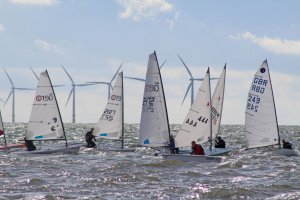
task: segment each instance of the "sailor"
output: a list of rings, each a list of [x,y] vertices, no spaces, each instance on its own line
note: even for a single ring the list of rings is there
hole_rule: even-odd
[[[36,150],[36,146],[33,144],[32,140],[27,140],[26,137],[24,138],[25,144],[26,146],[28,151],[32,151]]]
[[[292,144],[290,142],[283,140],[282,141],[283,145],[283,149],[292,149]]]
[[[226,144],[224,140],[219,136],[218,136],[216,140],[215,138],[215,148],[225,148]]]
[[[175,143],[173,135],[171,135],[170,138],[170,142],[169,146],[171,151],[171,154],[178,154],[179,153],[179,149],[175,147]]]
[[[96,141],[95,136],[93,134],[94,128],[90,128],[92,129],[86,133],[85,137],[86,143],[87,141],[87,146],[88,148],[92,148],[96,147],[96,144],[93,142]]]
[[[196,144],[196,142],[194,141],[191,142],[192,148],[192,153],[190,154],[195,155],[205,155],[204,149],[203,148],[200,144]]]

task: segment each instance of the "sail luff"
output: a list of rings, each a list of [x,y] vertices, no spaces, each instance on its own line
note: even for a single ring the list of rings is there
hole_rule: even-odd
[[[212,138],[214,138],[218,135],[222,117],[223,104],[224,100],[225,87],[226,73],[226,62],[225,65],[219,79],[214,91],[212,98],[212,123],[213,121],[212,130]]]
[[[63,133],[65,141],[66,147],[68,147],[67,139],[65,131],[64,124],[63,124],[61,115],[57,100],[54,90],[50,77],[47,70],[46,69],[46,73],[50,83],[51,88],[53,92],[53,94],[57,108],[60,121],[62,128]],[[75,97],[75,92],[74,95]]]
[[[210,148],[212,148],[212,111],[211,107],[212,108],[211,94],[211,90],[210,75],[210,70],[208,67],[208,76],[209,84],[208,82],[209,86],[208,88],[209,104],[209,122],[210,128],[209,127],[210,136],[210,140],[209,138],[210,144]]]
[[[3,123],[1,111],[0,112],[0,123],[1,127],[0,128],[0,132],[1,130],[3,135],[5,146],[7,146],[6,135],[5,136],[4,124]]]
[[[122,104],[121,102],[122,110],[122,116],[121,121],[122,119],[121,123],[122,124],[121,126],[122,130],[122,134],[121,138],[122,136],[122,141],[121,148],[124,149],[124,87],[123,83],[124,85],[123,78],[123,72],[120,72],[121,80],[122,80],[121,83],[122,87],[121,85],[122,95],[121,94],[122,102],[121,100]]]
[[[158,68],[158,71],[161,84],[162,90],[162,96],[164,104],[165,112],[166,114],[167,126],[169,138],[169,141],[166,143],[169,143],[171,138],[170,131],[169,121],[168,114],[167,106],[165,96],[163,83],[160,70],[158,61],[157,56],[155,50],[154,52]]]

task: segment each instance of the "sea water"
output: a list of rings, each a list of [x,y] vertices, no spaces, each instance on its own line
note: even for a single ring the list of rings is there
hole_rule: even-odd
[[[154,156],[155,151],[147,148],[138,148],[135,152],[123,153],[105,152],[83,149],[76,155],[18,155],[6,152],[0,152],[0,199],[26,199],[30,200],[37,199],[281,199],[300,199],[300,157],[286,157],[277,155],[272,147],[247,150],[244,150],[246,144],[242,126],[234,125],[223,125],[220,134],[227,144],[234,149],[220,164],[185,163],[176,161],[165,161],[158,157]],[[91,124],[65,124],[68,141],[82,141]],[[300,126],[280,126],[281,137],[293,143],[294,148],[299,149],[300,145]],[[25,132],[27,124],[18,123],[12,124],[5,124],[8,143],[16,143],[18,138],[22,138]],[[138,124],[125,124],[125,146],[130,147],[137,146]],[[171,125],[172,133],[176,133],[179,127],[178,125]]]

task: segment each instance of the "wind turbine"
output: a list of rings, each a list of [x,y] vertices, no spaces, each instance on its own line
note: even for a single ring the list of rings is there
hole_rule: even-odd
[[[88,82],[86,83],[95,84],[104,84],[108,86],[108,98],[109,100],[110,96],[111,89],[113,89],[112,83],[118,73],[124,62],[122,62],[116,72],[112,78],[110,82],[98,82],[96,81],[92,82]]]
[[[75,123],[76,120],[75,119],[76,114],[75,113],[75,93],[77,85],[79,87],[84,86],[95,85],[91,83],[79,84],[75,84],[75,83],[71,77],[70,75],[65,68],[61,65],[61,66],[66,73],[70,80],[72,84],[72,89],[71,89],[66,103],[66,107],[70,99],[71,95],[73,95],[72,98],[72,123]]]
[[[179,54],[178,56],[179,58],[186,69],[188,73],[190,76],[190,84],[188,86],[187,90],[183,99],[182,104],[183,104],[187,95],[189,91],[190,89],[191,91],[191,105],[193,104],[194,98],[194,81],[203,81],[203,78],[194,78],[191,72],[183,60],[180,56]],[[210,78],[210,80],[214,80],[219,78]]]
[[[134,80],[142,81],[145,82],[145,79],[143,78],[129,77],[124,77],[126,78]],[[165,64],[167,61],[166,60],[161,64],[160,69],[162,69],[162,68]]]
[[[15,120],[15,90],[36,90],[32,88],[23,88],[15,87],[13,82],[9,75],[5,69],[4,67],[3,69],[9,80],[11,84],[11,90],[4,104],[4,106],[5,106],[11,96],[12,96],[12,121],[14,124]]]

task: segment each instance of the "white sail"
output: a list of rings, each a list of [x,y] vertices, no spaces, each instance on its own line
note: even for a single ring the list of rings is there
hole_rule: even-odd
[[[145,86],[144,91],[142,111],[140,124],[139,137],[139,145],[146,146],[154,147],[165,146],[169,141],[169,128],[167,112],[162,80],[158,63],[155,51],[154,53],[150,54],[149,57]]]
[[[279,133],[276,112],[273,93],[269,71],[268,65],[266,59],[260,67],[256,73],[252,82],[248,95],[245,116],[245,130],[247,142],[247,147],[252,148],[273,145],[278,144]]]
[[[198,91],[196,98],[187,115],[182,125],[175,138],[176,147],[184,147],[191,146],[191,141],[195,141],[198,143],[204,143],[208,141],[211,136],[211,98],[210,77],[209,68]]]
[[[121,73],[118,73],[116,81],[111,95],[108,101],[104,111],[101,116],[97,124],[95,125],[93,134],[97,137],[100,137],[110,139],[121,139],[122,135],[123,127],[123,72],[119,72]]]
[[[223,105],[224,97],[225,86],[226,68],[226,63],[216,86],[212,97],[212,138],[214,138],[218,135],[221,121]]]
[[[26,134],[26,140],[46,140],[65,139],[64,129],[63,126],[58,106],[54,91],[47,71],[41,73],[38,83],[35,95],[28,127]]]
[[[4,144],[7,145],[6,140],[4,129],[3,120],[2,119],[1,110],[0,113],[0,137],[3,137],[4,139]]]

